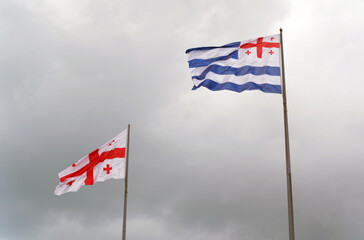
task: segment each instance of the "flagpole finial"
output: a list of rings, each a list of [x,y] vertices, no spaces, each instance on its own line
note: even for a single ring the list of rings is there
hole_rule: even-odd
[[[282,30],[284,29],[280,28],[280,32],[284,31]]]

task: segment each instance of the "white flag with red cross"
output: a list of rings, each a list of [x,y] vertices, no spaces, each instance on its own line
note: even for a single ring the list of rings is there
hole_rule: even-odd
[[[60,195],[69,192],[76,192],[84,185],[93,185],[94,182],[102,182],[109,179],[125,179],[126,159],[126,150],[128,131],[127,129],[97,149],[59,173],[60,182],[55,189],[55,195]]]

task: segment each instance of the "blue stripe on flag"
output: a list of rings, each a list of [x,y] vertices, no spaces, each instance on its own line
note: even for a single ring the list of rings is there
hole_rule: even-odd
[[[209,50],[219,48],[225,48],[240,47],[240,43],[242,42],[232,42],[234,43],[230,43],[222,46],[216,47],[203,47],[191,48],[186,50],[186,54],[192,51],[205,50]]]
[[[216,61],[221,61],[226,60],[231,58],[238,59],[238,50],[236,50],[229,54],[224,56],[214,57],[216,58],[204,59],[193,59],[189,61],[188,60],[189,66],[189,68],[193,68],[207,66]]]
[[[228,82],[220,84],[213,81],[209,79],[203,81],[198,87],[194,86],[192,90],[196,90],[198,88],[202,86],[207,88],[213,91],[225,90],[229,90],[237,92],[241,92],[247,90],[259,90],[266,93],[277,93],[281,94],[282,93],[280,85],[264,84],[257,84],[252,82],[248,82],[244,84],[240,85],[230,82]]]
[[[209,72],[212,72],[221,75],[230,75],[241,76],[245,75],[250,74],[257,76],[267,74],[265,75],[276,76],[280,76],[280,67],[262,66],[264,67],[244,66],[239,68],[235,68],[230,66],[222,66],[214,64],[206,68],[206,69],[201,75],[197,76],[192,76],[193,79],[203,80]]]

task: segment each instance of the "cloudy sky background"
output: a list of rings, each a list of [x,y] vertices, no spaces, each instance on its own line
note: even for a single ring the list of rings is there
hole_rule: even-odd
[[[279,0],[253,1],[193,0],[175,1],[160,0],[150,1],[82,1],[0,0],[0,160],[0,240],[45,239],[121,239],[122,226],[123,180],[112,180],[60,196],[53,195],[59,172],[116,135],[131,124],[131,137],[127,234],[128,240],[275,240],[288,239],[288,227],[282,102],[281,95],[250,91],[239,94],[227,91],[213,92],[203,88],[193,92],[185,50],[192,47],[223,44],[279,33],[279,27],[283,28],[291,152],[296,239],[325,240],[362,239],[364,216],[363,159],[364,123],[362,65],[364,34],[363,1],[351,1]]]

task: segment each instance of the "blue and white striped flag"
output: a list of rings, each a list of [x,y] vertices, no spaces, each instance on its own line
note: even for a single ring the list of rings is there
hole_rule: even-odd
[[[192,91],[202,86],[214,91],[223,90],[229,90],[237,92],[241,92],[247,90],[260,90],[267,93],[282,93],[281,89],[280,66],[280,34],[245,41],[232,43],[218,47],[206,47],[192,48],[187,50],[189,67],[194,85]]]

